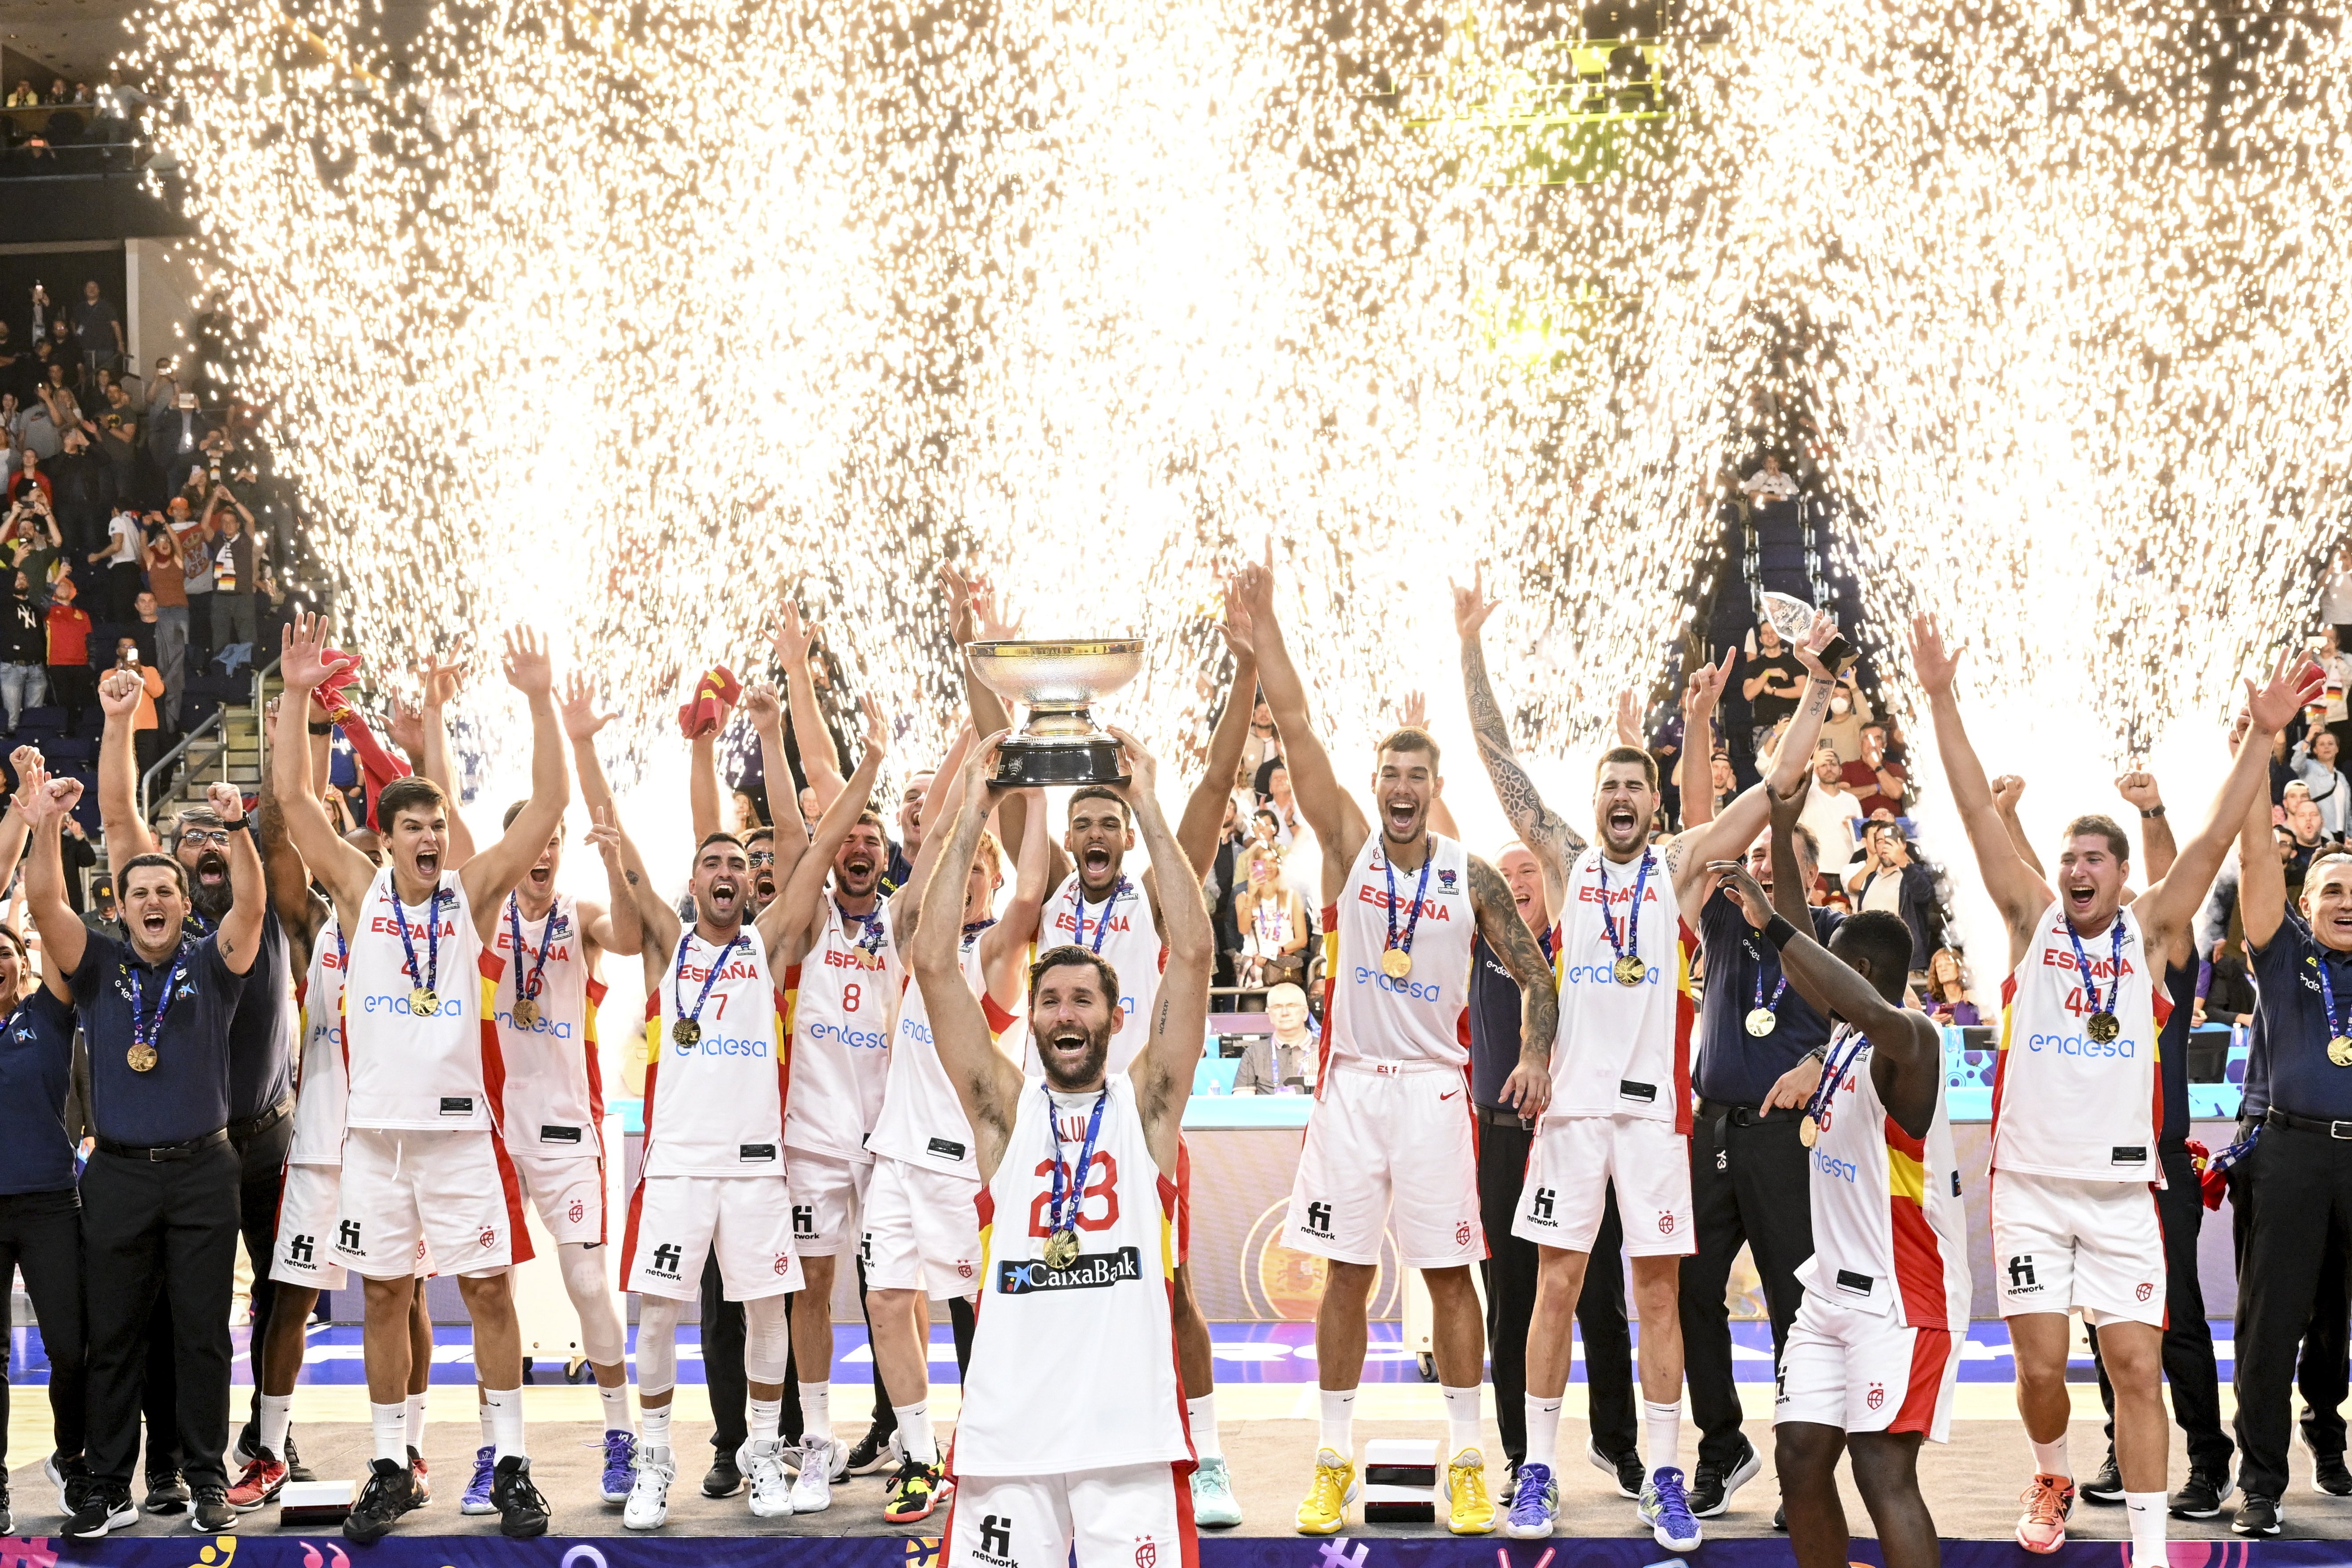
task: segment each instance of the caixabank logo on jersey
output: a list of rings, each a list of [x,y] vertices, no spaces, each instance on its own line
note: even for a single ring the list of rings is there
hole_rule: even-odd
[[[1120,1283],[1140,1280],[1143,1277],[1139,1247],[1130,1245],[1108,1253],[1082,1254],[1066,1269],[1055,1269],[1042,1259],[1002,1260],[997,1266],[997,1291],[1007,1295],[1023,1295],[1052,1290],[1103,1288]]]

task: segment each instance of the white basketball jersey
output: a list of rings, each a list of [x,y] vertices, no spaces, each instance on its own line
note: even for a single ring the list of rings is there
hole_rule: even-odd
[[[907,974],[888,928],[887,903],[878,901],[871,922],[845,921],[835,900],[825,898],[824,933],[803,960],[785,973],[786,1010],[792,1040],[793,1091],[788,1104],[784,1142],[790,1147],[862,1163],[869,1159],[865,1141],[882,1106],[896,1008]]]
[[[365,1128],[487,1130],[496,1126],[503,1076],[496,1030],[484,1023],[500,962],[481,944],[458,872],[441,873],[436,940],[423,904],[395,908],[391,867],[379,869],[362,901],[359,931],[349,939],[347,981],[342,999],[344,1048],[349,1081],[348,1125]],[[412,1010],[411,994],[421,986],[431,990],[436,1000],[431,1015],[418,1018]],[[404,919],[409,941],[402,939],[400,920]]]
[[[2112,929],[2080,939],[2092,985],[2086,990],[2063,908],[2054,902],[2042,915],[2023,962],[2003,983],[2003,1018],[1993,1096],[1992,1169],[2073,1179],[2153,1183],[2161,1180],[2155,1145],[2163,1113],[2157,1040],[2171,1004],[2156,984],[2138,922],[2127,905],[2117,912],[2123,931],[2119,968]],[[2099,1008],[2114,1014],[2120,1030],[2114,1041],[2095,1041],[2088,1032],[2094,990]]]
[[[1891,1119],[1870,1075],[1874,1051],[1865,1042],[1822,1111],[1819,1142],[1810,1152],[1813,1255],[1795,1271],[1804,1288],[1827,1300],[1893,1319],[1900,1327],[1963,1331],[1971,1310],[1965,1207],[1948,1110],[1941,1087],[1926,1139],[1915,1139]],[[1831,1061],[1842,1061],[1860,1038],[1842,1027],[1831,1043]]]
[[[1106,1071],[1123,1072],[1148,1042],[1148,1023],[1166,957],[1148,894],[1139,879],[1122,875],[1106,903],[1087,902],[1077,873],[1072,872],[1048,901],[1042,915],[1038,951],[1059,945],[1079,945],[1099,953],[1118,975],[1124,1024],[1111,1037]],[[1033,1043],[1023,1050],[1024,1072],[1033,1079],[1043,1075]]]
[[[1335,905],[1326,908],[1327,999],[1326,1058],[1463,1067],[1468,1059],[1464,1026],[1475,925],[1468,882],[1466,852],[1459,843],[1434,834],[1427,835],[1427,867],[1391,872],[1385,860],[1383,836],[1377,830],[1368,836]],[[1394,888],[1394,917],[1400,942],[1410,929],[1410,973],[1393,979],[1381,967],[1389,942],[1391,883]]]
[[[978,1179],[973,1134],[960,1100],[939,1058],[929,1019],[929,1010],[918,981],[908,984],[899,1005],[882,1108],[866,1145],[873,1153],[945,1173]],[[1014,1020],[987,996],[978,945],[985,928],[965,931],[961,941],[962,980],[980,999],[992,1034],[1000,1033]]]
[[[502,1097],[504,1142],[510,1151],[543,1158],[601,1159],[604,1100],[596,1027],[597,1010],[606,989],[591,973],[576,900],[559,895],[541,921],[524,920],[512,898],[500,915],[495,945],[507,972],[496,990],[495,1016],[507,1077]],[[519,990],[532,996],[537,1015],[529,1028],[518,1025],[513,1011]],[[518,923],[522,939],[520,952],[513,942]]]
[[[1624,1116],[1673,1121],[1681,1132],[1692,1130],[1690,1035],[1695,1014],[1689,967],[1697,942],[1680,912],[1665,858],[1645,848],[1643,861],[1617,866],[1595,846],[1580,856],[1570,874],[1566,910],[1555,929],[1554,963],[1559,984],[1559,1026],[1550,1065],[1554,1096],[1545,1115]],[[1612,920],[1626,950],[1644,965],[1639,984],[1621,984],[1613,977],[1618,952],[1608,936]]]
[[[1073,1224],[1081,1250],[1070,1268],[1055,1271],[1045,1263],[1058,1121],[1065,1173],[1078,1162],[1097,1094],[1049,1095],[1041,1081],[1026,1083],[1001,1165],[979,1197],[982,1290],[951,1460],[958,1476],[1031,1476],[1191,1459],[1181,1408],[1171,1319],[1176,1184],[1156,1167],[1127,1076],[1109,1074],[1096,1151],[1081,1177],[1065,1176],[1065,1222]]]
[[[294,1164],[340,1165],[346,1128],[348,1089],[342,1049],[341,1001],[348,962],[339,923],[331,913],[313,937],[311,958],[300,991],[302,1041],[296,1104],[288,1162]]]
[[[647,1018],[656,1034],[648,1042],[644,1097],[645,1140],[642,1175],[774,1175],[784,1172],[782,1141],[790,1066],[783,1051],[782,999],[774,984],[759,933],[748,925],[731,949],[701,1005],[696,1041],[679,1044],[673,1028],[679,1016],[692,1015],[721,948],[688,930],[682,961],[676,955],[647,1002]]]

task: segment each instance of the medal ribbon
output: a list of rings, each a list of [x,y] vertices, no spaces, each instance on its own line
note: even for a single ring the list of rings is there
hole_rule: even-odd
[[[2112,931],[2111,970],[2109,993],[2105,1004],[2102,1006],[2091,964],[2081,939],[2071,921],[2061,917],[2075,954],[2086,1001],[2093,1013],[2105,1012],[2111,1014],[2120,993],[2121,961],[2124,939],[2124,922],[2118,910]]]
[[[1780,975],[1768,1002],[1764,994],[1764,956],[1759,948],[1750,948],[1751,954],[1758,960],[1752,1009],[1769,1008],[1777,1014],[1777,1006],[1789,985],[1785,970]]]
[[[1599,878],[1602,895],[1601,911],[1605,934],[1618,958],[1637,956],[1639,911],[1645,888],[1647,875],[1654,862],[1653,851],[1645,849],[1635,878],[1631,906],[1622,930],[1612,915],[1607,877],[1608,861],[1604,853],[1599,859]]]
[[[1808,1106],[1806,1114],[1819,1125],[1821,1116],[1859,1056],[1868,1044],[1867,1037],[1849,1028],[1833,1037],[1828,1051],[1822,1076]],[[1837,1057],[1837,1046],[1849,1037],[1855,1042],[1841,1062]]]
[[[438,908],[444,899],[452,896],[436,884],[426,903],[425,922],[428,939],[428,967],[423,971],[418,968],[412,931],[404,916],[404,910],[395,885],[387,888],[388,901],[393,905],[396,928],[404,950],[410,974],[424,989],[437,993]]]
[[[1101,1121],[1108,1096],[1107,1083],[1095,1101],[1069,1194],[1072,1201],[1068,1225],[1065,1225],[1066,1169],[1062,1160],[1063,1143],[1058,1124],[1058,1110],[1049,1086],[1040,1085],[1048,1101],[1049,1128],[1053,1134],[1055,1150],[1049,1211],[1049,1232],[1073,1229],[1083,1202],[1086,1177],[1097,1147]]]
[[[705,979],[691,1013],[686,1011],[678,986],[694,931],[690,928],[682,934],[678,951],[673,968],[673,1008],[677,1017],[690,1020],[698,1028],[700,1014],[717,980],[737,945],[750,946],[740,931],[720,948],[707,971]]]
[[[2315,956],[2315,963],[2318,975],[2330,1037],[2339,1037],[2352,1032],[2352,1019],[2339,1019],[2335,994],[2324,953]]]
[[[1424,840],[1424,858],[1413,895],[1411,916],[1406,923],[1401,940],[1395,910],[1396,889],[1392,860],[1384,846],[1381,851],[1387,892],[1387,948],[1410,953],[1434,857],[1434,845]]]
[[[1129,879],[1123,874],[1103,904],[1103,914],[1097,921],[1090,951],[1098,955],[1107,933],[1108,916],[1118,899],[1130,889]],[[1076,909],[1076,930],[1075,945],[1086,945],[1086,899],[1083,882],[1073,885],[1073,897]],[[1391,914],[1391,928],[1393,931],[1393,918]]]
[[[517,896],[510,892],[507,908],[512,946],[516,954],[515,994],[517,1001],[534,999],[541,994],[543,973],[552,943],[549,932],[543,926],[541,943],[530,970],[527,988],[522,971],[522,958],[529,951],[523,940]],[[548,919],[552,923],[553,909],[551,904]]]
[[[172,968],[166,978],[152,1017],[142,1017],[143,997],[139,967],[135,958],[126,965],[131,994],[134,1046],[152,1048],[160,1032],[160,1026],[185,967],[185,941],[175,952]]]
[[[883,940],[883,905],[878,898],[875,909],[865,916],[855,916],[845,910],[839,910],[845,925],[853,921],[860,921],[862,931],[854,944],[860,952],[871,955],[878,951]]]

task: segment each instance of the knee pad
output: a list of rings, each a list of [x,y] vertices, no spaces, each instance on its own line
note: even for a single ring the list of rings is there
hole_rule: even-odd
[[[559,1244],[558,1258],[566,1289],[580,1317],[582,1351],[592,1363],[609,1366],[624,1360],[626,1344],[617,1305],[604,1271],[604,1249],[583,1243]]]
[[[661,1394],[676,1387],[676,1336],[684,1304],[666,1298],[642,1295],[636,1356],[637,1381],[641,1395]]]
[[[745,1302],[746,1337],[743,1360],[746,1375],[751,1381],[764,1384],[780,1384],[785,1377],[790,1349],[787,1296],[775,1295]]]

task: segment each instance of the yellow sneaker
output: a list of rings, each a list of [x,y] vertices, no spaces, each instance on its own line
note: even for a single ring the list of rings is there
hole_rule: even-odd
[[[1347,1525],[1347,1508],[1358,1496],[1353,1460],[1326,1447],[1317,1451],[1315,1476],[1308,1493],[1297,1509],[1297,1528],[1299,1533],[1322,1536],[1337,1534]]]
[[[1448,1528],[1455,1535],[1484,1535],[1494,1530],[1495,1508],[1487,1488],[1482,1450],[1469,1446],[1455,1453],[1448,1463],[1442,1486],[1449,1501]]]

